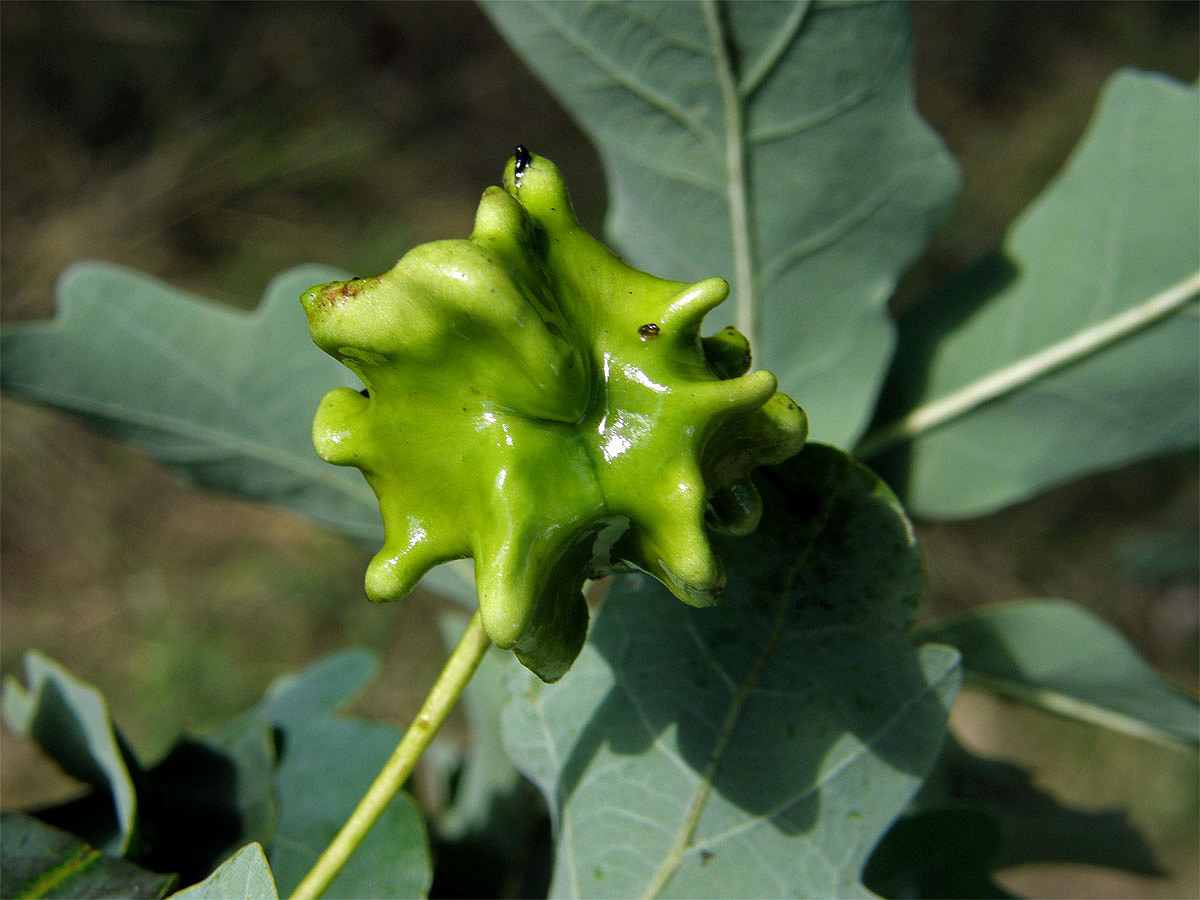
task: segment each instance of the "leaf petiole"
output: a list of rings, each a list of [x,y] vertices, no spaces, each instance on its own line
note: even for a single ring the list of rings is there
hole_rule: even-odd
[[[340,830],[293,892],[292,900],[314,900],[321,895],[345,865],[390,802],[402,787],[463,692],[491,644],[482,626],[480,614],[476,611],[415,718],[390,758]]]

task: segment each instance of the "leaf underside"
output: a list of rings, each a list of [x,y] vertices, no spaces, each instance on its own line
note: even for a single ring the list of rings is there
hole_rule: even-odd
[[[172,895],[170,900],[209,900],[213,898],[235,897],[244,900],[276,900],[279,896],[271,871],[260,845],[253,843],[240,849],[203,881]]]
[[[922,247],[956,191],[957,170],[936,136],[914,111],[910,81],[911,34],[904,4],[645,2],[634,4],[487,2],[483,7],[506,38],[595,141],[611,192],[608,237],[632,265],[687,282],[720,275],[733,285],[731,300],[720,312],[750,338],[757,364],[779,375],[781,389],[803,404],[818,440],[847,447],[865,424],[893,347],[893,330],[884,306],[900,273]]]
[[[8,326],[0,337],[0,387],[14,395],[81,416],[118,438],[133,444],[196,484],[244,495],[303,513],[347,535],[378,543],[383,532],[376,499],[360,473],[325,464],[312,448],[312,418],[324,393],[338,385],[359,387],[350,372],[313,346],[298,298],[305,289],[346,275],[327,266],[305,265],[280,273],[266,288],[260,307],[247,313],[195,297],[144,274],[115,265],[90,262],[68,268],[57,285],[57,317],[49,322]],[[427,584],[471,607],[475,602],[470,566],[455,562],[432,572]]]
[[[1197,89],[1159,76],[1126,71],[1109,80],[1088,133],[1060,175],[1012,227],[1001,249],[902,318],[900,347],[880,406],[879,427],[861,447],[917,515],[942,518],[982,515],[1027,498],[1058,482],[1153,455],[1194,446],[1200,433],[1200,309],[1195,298],[1200,289],[1200,109]],[[1018,375],[1003,393],[970,403],[943,423],[920,420],[943,404],[990,384],[1006,372]],[[1040,370],[1035,364],[1079,344],[1079,354],[1065,363]],[[876,459],[875,452],[893,444],[900,447]]]
[[[958,684],[957,654],[945,647],[913,647],[906,632],[925,580],[920,558],[904,515],[880,481],[834,449],[812,444],[793,461],[767,472],[763,484],[768,503],[763,525],[752,540],[727,540],[721,550],[730,570],[726,604],[702,611],[682,606],[649,580],[632,576],[617,581],[606,599],[581,658],[559,685],[545,686],[519,676],[502,724],[510,757],[542,788],[557,822],[557,856],[552,895],[730,897],[863,896],[860,871],[871,848],[916,788],[941,744],[945,716]]]
[[[0,896],[8,898],[40,898],[163,897],[175,881],[175,876],[148,871],[127,861],[109,856],[69,834],[22,813],[4,813],[0,824],[4,837],[0,868]]]
[[[1052,600],[1033,600],[976,609],[959,617],[922,630],[921,638],[957,647],[963,655],[964,677],[998,692],[1058,713],[1150,740],[1200,744],[1200,706],[1164,681],[1139,655],[1118,631],[1075,604]]]
[[[281,894],[289,895],[336,834],[398,743],[401,733],[393,726],[333,714],[357,695],[374,672],[377,664],[369,653],[345,650],[318,661],[297,675],[275,685],[260,704],[245,715],[267,720],[282,735],[280,761],[273,779],[281,811],[271,839],[268,857]],[[330,896],[420,897],[426,895],[432,875],[427,838],[419,809],[408,794],[395,797],[344,869],[330,885]]]
[[[398,728],[333,714],[359,693],[378,665],[365,651],[345,651],[329,656],[274,686],[263,701],[204,739],[184,735],[158,763],[143,769],[108,718],[101,694],[38,653],[26,656],[29,691],[11,681],[5,685],[5,716],[14,727],[29,734],[67,772],[92,784],[96,790],[86,797],[37,812],[40,819],[79,836],[97,835],[111,855],[123,854],[156,871],[179,873],[183,884],[199,882],[236,848],[241,847],[233,878],[249,877],[257,896],[271,896],[247,844],[267,846],[274,880],[285,893],[292,890],[336,833],[400,739]],[[426,894],[433,874],[422,816],[410,796],[395,797],[331,889],[336,896],[420,897]],[[36,863],[26,874],[40,884],[65,884],[64,892],[41,896],[141,896],[137,891],[89,894],[91,878],[127,877],[128,871],[96,863],[99,851],[33,835]],[[6,824],[4,848],[11,850]],[[24,826],[12,834],[31,834]]]
[[[106,699],[95,687],[80,680],[39,651],[29,651],[24,658],[27,688],[11,677],[4,683],[4,716],[8,726],[34,740],[64,772],[95,789],[97,803],[87,805],[87,825],[78,832],[99,849],[118,857],[132,846],[140,810],[134,782],[141,768],[111,720]]]
[[[57,317],[50,322],[6,327],[2,340],[2,381],[5,391],[83,416],[119,438],[130,441],[196,483],[245,494],[305,512],[351,534],[372,537],[380,532],[373,495],[359,476],[325,465],[314,453],[310,436],[312,416],[323,393],[332,385],[349,383],[350,375],[312,346],[298,301],[300,291],[340,273],[323,266],[302,266],[277,276],[267,288],[260,308],[250,314],[196,298],[146,275],[107,263],[79,263],[66,271],[57,286]]]

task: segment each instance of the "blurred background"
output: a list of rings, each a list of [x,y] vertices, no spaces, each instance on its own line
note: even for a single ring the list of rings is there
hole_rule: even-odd
[[[240,307],[253,307],[272,274],[298,263],[318,260],[366,275],[384,271],[415,243],[469,234],[476,204],[518,142],[554,159],[567,177],[582,222],[597,234],[603,227],[605,179],[589,142],[496,34],[482,13],[469,3],[86,3],[3,3],[0,18],[0,313],[6,323],[51,316],[55,277],[75,259],[102,259],[136,267],[189,291]],[[21,653],[36,646],[104,691],[120,724],[143,760],[154,760],[182,730],[206,730],[257,699],[272,678],[345,644],[371,645],[384,657],[383,675],[355,709],[402,723],[414,712],[445,655],[434,617],[441,601],[425,595],[380,608],[362,599],[362,572],[372,552],[289,513],[188,489],[159,465],[65,417],[6,397],[0,400],[0,670],[19,674]],[[1200,62],[1200,8],[1193,2],[1053,3],[919,2],[915,6],[917,103],[963,167],[964,188],[956,211],[899,287],[897,309],[996,244],[1011,221],[1052,177],[1081,135],[1103,82],[1120,66],[1138,66],[1194,82]],[[985,520],[920,527],[931,573],[929,618],[1022,597],[1065,597],[1082,603],[1116,626],[1167,676],[1194,694],[1198,667],[1198,478],[1194,453],[1087,479]],[[1126,808],[1158,853],[1167,875],[1149,879],[1082,867],[1026,866],[1003,875],[1009,889],[1046,896],[1196,896],[1196,759],[968,694],[955,713],[955,732],[972,749],[1036,768],[1036,782],[1084,809]],[[22,739],[4,731],[0,800],[7,809],[63,799],[77,789]]]

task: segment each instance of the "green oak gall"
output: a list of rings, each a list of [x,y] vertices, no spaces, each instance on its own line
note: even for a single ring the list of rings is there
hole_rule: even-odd
[[[750,372],[749,343],[731,327],[703,340],[698,332],[704,315],[726,298],[729,286],[717,277],[691,284],[665,280],[631,268],[580,227],[557,167],[520,147],[506,167],[502,186],[484,191],[470,238],[419,245],[384,275],[316,286],[301,296],[315,343],[359,375],[365,390],[334,389],[322,401],[312,430],[318,454],[330,463],[359,467],[378,497],[387,538],[366,572],[366,593],[375,602],[404,596],[431,567],[453,558],[473,557],[482,623],[490,639],[549,682],[562,676],[576,658],[586,634],[588,612],[582,589],[585,580],[618,570],[638,569],[655,576],[687,604],[706,607],[721,599],[725,574],[709,543],[707,528],[744,535],[757,525],[761,500],[749,476],[754,466],[779,462],[800,450],[808,430],[803,410],[776,389],[776,378],[767,371]]]

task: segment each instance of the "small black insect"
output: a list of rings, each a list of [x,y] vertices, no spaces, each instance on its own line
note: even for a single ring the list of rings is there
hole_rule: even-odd
[[[532,157],[529,150],[522,145],[518,144],[514,150],[515,163],[514,170],[514,175],[521,175],[532,164]]]
[[[653,323],[642,324],[638,329],[638,333],[644,341],[657,337],[660,331],[659,325]]]

